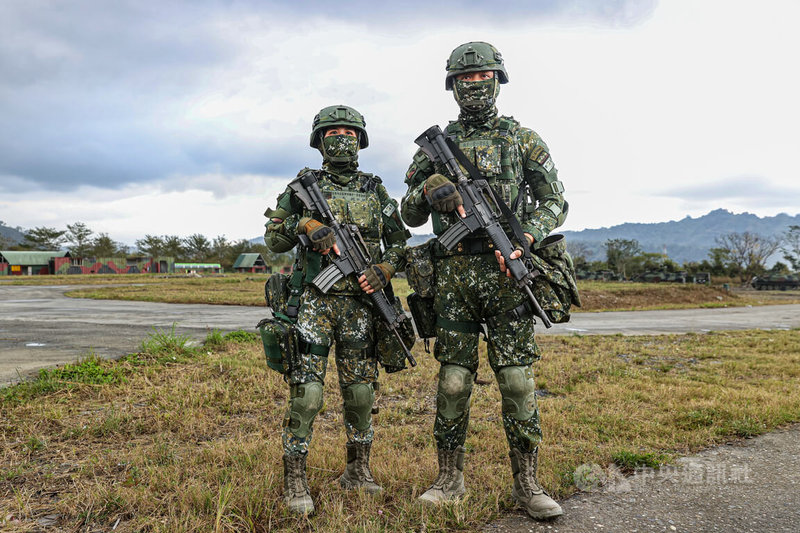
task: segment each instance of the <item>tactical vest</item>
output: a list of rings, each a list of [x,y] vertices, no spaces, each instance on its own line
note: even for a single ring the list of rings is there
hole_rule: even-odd
[[[379,179],[371,174],[359,172],[351,181],[343,185],[333,181],[324,170],[318,172],[318,184],[330,207],[333,214],[340,224],[356,225],[374,262],[381,258],[381,237],[384,231],[381,203],[377,190]],[[309,284],[317,274],[332,262],[328,256],[306,249],[299,249],[298,261],[302,266],[305,282]],[[336,283],[328,293],[363,294],[354,276],[349,276]],[[302,216],[314,218],[324,222],[320,214],[304,208]]]
[[[468,139],[462,124],[457,121],[451,122],[445,129],[446,134],[452,138],[466,156],[477,168],[506,204],[511,206],[516,198],[523,180],[523,163],[515,135],[519,127],[519,122],[507,117],[498,117],[496,126],[492,129],[473,133]],[[444,214],[434,211],[432,217],[434,233],[440,235],[455,219],[453,214]],[[435,171],[447,175],[446,170],[437,164]],[[467,175],[467,170],[462,167],[462,171]]]

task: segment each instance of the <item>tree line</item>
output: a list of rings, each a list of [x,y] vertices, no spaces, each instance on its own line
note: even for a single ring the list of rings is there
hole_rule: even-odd
[[[579,241],[567,244],[576,268],[582,270],[611,270],[626,279],[648,271],[659,271],[674,272],[685,271],[691,274],[707,272],[714,276],[737,278],[744,284],[749,283],[754,277],[772,274],[788,274],[794,271],[800,271],[800,225],[790,225],[785,233],[775,236],[764,236],[749,232],[736,232],[724,234],[715,239],[716,246],[710,249],[707,258],[697,262],[687,262],[679,265],[664,254],[643,252],[639,242],[634,239],[609,239],[604,244],[606,255],[605,260],[591,260],[593,253],[587,244]],[[769,258],[780,251],[786,263],[778,261],[769,270],[765,265]]]
[[[28,250],[53,250],[68,249],[72,257],[81,258],[118,257],[122,256],[139,255],[154,257],[174,257],[176,262],[203,262],[220,263],[223,268],[231,268],[241,253],[261,253],[267,263],[274,266],[281,266],[291,263],[292,258],[291,254],[277,254],[271,251],[263,244],[256,244],[244,239],[232,241],[221,235],[210,239],[198,233],[185,237],[174,235],[147,235],[135,241],[135,249],[114,240],[106,233],[96,233],[81,221],[66,225],[64,230],[43,226],[24,231],[24,242],[17,244],[6,242],[1,243],[5,249]]]

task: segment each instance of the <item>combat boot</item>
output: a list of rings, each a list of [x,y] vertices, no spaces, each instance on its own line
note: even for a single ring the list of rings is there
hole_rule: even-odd
[[[424,502],[431,504],[437,504],[445,501],[458,499],[465,494],[466,490],[464,485],[463,470],[465,449],[462,445],[453,450],[438,449],[438,455],[439,473],[437,478],[429,489],[418,498]]]
[[[382,491],[382,487],[375,482],[370,470],[369,463],[369,459],[371,447],[371,443],[349,443],[346,445],[347,455],[347,462],[344,473],[339,479],[340,484],[345,490],[362,489],[371,494],[376,494]]]
[[[561,507],[540,487],[536,478],[537,472],[537,462],[538,448],[531,453],[524,453],[514,447],[510,452],[510,456],[514,481],[512,491],[512,497],[515,502],[526,510],[531,517],[538,520],[554,518],[563,514]]]
[[[301,514],[313,514],[315,510],[313,501],[311,497],[306,475],[306,462],[307,454],[301,454],[297,455],[283,455],[284,473],[284,499],[288,508],[292,513]]]

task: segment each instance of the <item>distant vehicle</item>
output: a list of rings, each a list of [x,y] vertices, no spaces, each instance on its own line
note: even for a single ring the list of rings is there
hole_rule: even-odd
[[[631,281],[640,282],[670,282],[685,283],[690,280],[686,271],[672,272],[665,271],[646,271],[634,277]]]
[[[617,274],[610,270],[590,271],[580,269],[576,271],[576,278],[579,280],[602,281],[624,281],[624,279],[621,275]]]
[[[800,288],[800,277],[796,274],[775,274],[761,277],[755,277],[751,283],[751,286],[757,290],[787,290]]]

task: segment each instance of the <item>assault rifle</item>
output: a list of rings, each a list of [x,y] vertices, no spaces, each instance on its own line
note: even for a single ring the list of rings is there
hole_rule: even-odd
[[[521,239],[520,245],[524,247],[523,256],[515,259],[509,257],[516,250],[501,224],[503,217],[498,213],[503,213],[509,225],[519,224],[515,216],[502,200],[498,200],[492,188],[484,178],[474,174],[471,179],[464,175],[454,152],[461,150],[444,134],[438,125],[433,125],[414,141],[432,160],[443,165],[451,175],[457,179],[456,186],[461,195],[466,217],[457,216],[457,221],[438,237],[438,241],[449,250],[453,249],[464,237],[480,230],[484,230],[493,244],[495,249],[500,251],[506,266],[519,287],[524,291],[535,315],[540,318],[548,329],[553,325],[531,291],[530,285],[539,272],[534,269],[529,257],[528,243],[522,234],[521,227],[514,230],[519,234],[516,239]]]
[[[345,277],[352,274],[359,278],[372,263],[368,248],[356,225],[344,225],[339,223],[333,214],[327,201],[319,188],[314,171],[308,171],[288,185],[308,209],[320,213],[334,232],[340,253],[338,257],[332,259],[332,264],[321,271],[311,282],[321,291],[326,294],[334,284]],[[398,330],[400,323],[409,318],[403,313],[397,313],[383,289],[369,294],[373,305],[401,345],[411,366],[416,366],[416,360],[404,343]],[[302,245],[310,247],[311,243],[307,235],[299,234],[299,239]]]

